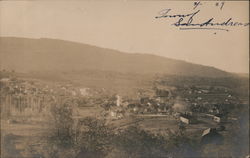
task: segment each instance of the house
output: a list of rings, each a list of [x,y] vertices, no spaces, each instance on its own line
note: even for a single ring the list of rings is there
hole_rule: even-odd
[[[177,112],[172,115],[176,118],[179,118],[181,114],[178,112]]]
[[[207,128],[209,129],[204,130],[202,134],[202,137],[210,133],[211,129],[212,128]]]
[[[87,96],[88,94],[88,92],[89,88],[80,88],[79,90],[81,95],[83,96]]]
[[[114,119],[120,119],[124,117],[125,110],[124,112],[123,109],[120,107],[113,107],[109,112],[111,118]]]
[[[143,97],[141,98],[140,99],[140,103],[143,104],[149,103],[150,101],[149,97]]]
[[[221,122],[221,118],[217,116],[214,116],[213,119],[214,121],[220,123]]]
[[[218,133],[219,132],[215,129],[217,128],[209,128],[205,130],[204,130],[202,134],[201,143],[201,145],[212,144],[220,145],[223,144],[224,139],[222,135]]]
[[[117,95],[116,96],[116,106],[118,106],[118,108],[121,104],[122,100],[121,96]]]
[[[190,120],[187,118],[180,116],[181,123],[182,122],[188,124],[190,124]]]
[[[186,124],[193,124],[197,122],[197,119],[193,116],[189,114],[181,114],[180,117],[180,121]]]
[[[204,93],[209,93],[209,90],[200,90]]]
[[[171,96],[171,92],[169,90],[157,89],[156,92],[156,100],[161,103],[166,103],[169,99]]]

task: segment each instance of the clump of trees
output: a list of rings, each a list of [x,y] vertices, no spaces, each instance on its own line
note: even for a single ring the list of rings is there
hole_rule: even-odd
[[[77,131],[75,127],[75,122],[73,118],[73,106],[71,100],[66,99],[68,100],[59,101],[52,106],[51,105],[49,122],[50,124],[48,130],[45,137],[46,137],[46,146],[45,151],[46,149],[45,155],[48,155],[45,157],[50,157],[57,158],[61,157],[61,153],[66,153],[62,151],[69,151],[68,149],[73,149],[75,145],[75,139],[77,135]],[[71,155],[73,151],[70,151],[70,153]]]
[[[113,132],[111,128],[107,125],[105,121],[94,118],[87,117],[83,119],[74,118],[73,111],[76,106],[74,102],[70,99],[66,99],[52,106],[51,109],[50,125],[46,134],[46,146],[47,154],[46,152],[47,157],[59,158],[78,157],[104,157],[109,150],[109,145],[112,140],[113,136]]]
[[[55,144],[60,147],[62,147],[64,148],[73,146],[74,142],[74,139],[76,132],[74,128],[73,111],[73,107],[70,101],[68,100],[60,104],[56,104],[51,107],[51,125],[49,139],[51,143]]]
[[[114,140],[114,136],[115,136],[114,132],[110,126],[106,125],[106,121],[98,119],[89,117],[88,117],[81,120],[80,121],[78,125],[79,130],[78,137],[76,141],[76,145],[79,150],[78,156],[76,157],[105,157],[111,150],[111,144]]]

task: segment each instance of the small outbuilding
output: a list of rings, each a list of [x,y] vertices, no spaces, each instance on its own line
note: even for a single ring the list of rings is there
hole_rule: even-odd
[[[224,139],[222,135],[218,133],[219,132],[215,129],[217,128],[209,128],[205,130],[204,130],[202,134],[201,143],[203,145],[210,144],[214,144],[219,145],[223,144]]]

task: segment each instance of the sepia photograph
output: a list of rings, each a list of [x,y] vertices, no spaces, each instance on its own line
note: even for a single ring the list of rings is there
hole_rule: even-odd
[[[219,1],[143,0],[0,0],[0,136],[1,140],[0,153],[0,158],[249,158],[249,1]]]

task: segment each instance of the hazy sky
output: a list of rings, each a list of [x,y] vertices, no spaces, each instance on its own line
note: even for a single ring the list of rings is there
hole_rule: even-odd
[[[56,1],[0,1],[0,36],[13,36],[35,38],[41,38],[41,37],[62,39],[81,42],[102,47],[116,49],[127,52],[138,53],[149,53],[205,65],[213,66],[231,72],[249,72],[249,27],[227,27],[231,31],[199,30],[182,30],[170,25],[177,20],[171,19],[154,19],[162,9],[172,9],[169,14],[185,14],[194,12],[193,7],[194,2],[190,1],[183,2],[165,1],[121,1],[117,2],[113,1],[98,2],[90,1]],[[195,17],[195,21],[200,22],[205,21],[213,17],[217,22],[222,22],[232,17],[233,21],[244,22],[248,22],[249,18],[249,2],[226,2],[221,11],[214,1],[206,2],[202,1],[202,5],[198,6],[200,10],[199,14]]]

